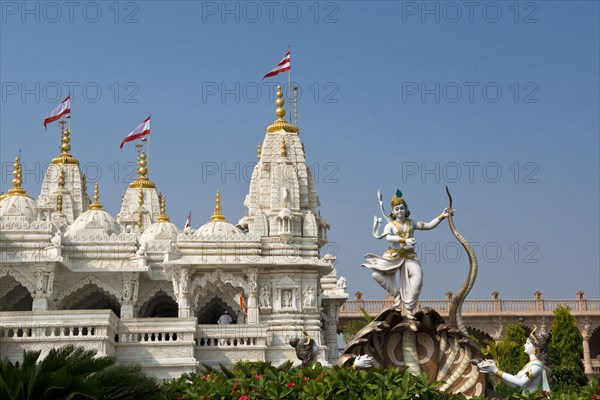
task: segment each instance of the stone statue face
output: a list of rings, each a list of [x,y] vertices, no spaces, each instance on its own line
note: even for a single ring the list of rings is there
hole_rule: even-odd
[[[526,354],[530,355],[534,353],[535,349],[534,345],[531,343],[530,339],[527,339],[524,346],[524,350]]]
[[[398,219],[401,219],[405,217],[406,215],[406,207],[404,204],[401,204],[394,206],[392,210],[393,215]]]

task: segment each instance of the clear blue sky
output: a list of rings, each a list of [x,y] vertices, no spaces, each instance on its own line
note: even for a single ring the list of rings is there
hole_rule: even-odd
[[[196,228],[211,216],[215,191],[221,188],[224,214],[233,222],[244,215],[243,203],[258,143],[275,117],[271,83],[287,82],[287,74],[263,82],[262,76],[273,68],[292,44],[292,79],[300,85],[299,121],[308,159],[314,170],[324,215],[331,224],[329,251],[338,257],[338,274],[347,276],[351,297],[358,288],[369,298],[382,298],[385,294],[360,265],[366,252],[381,253],[387,246],[370,235],[373,215],[379,215],[375,192],[381,188],[387,203],[397,187],[404,192],[415,220],[428,220],[438,215],[447,204],[444,186],[448,183],[454,196],[457,227],[469,241],[475,242],[481,270],[470,298],[488,298],[495,289],[505,298],[531,298],[539,288],[546,298],[573,298],[580,288],[591,298],[600,296],[599,205],[599,3],[595,1],[480,2],[217,2],[179,1],[83,2],[1,2],[0,46],[2,191],[10,185],[12,159],[22,149],[27,191],[37,198],[44,166],[58,153],[58,124],[43,132],[42,118],[72,90],[72,153],[80,160],[91,181],[100,180],[102,203],[116,216],[122,194],[131,178],[134,145],[119,151],[119,141],[150,113],[152,117],[150,176],[167,198],[168,215],[181,227],[190,208]],[[442,298],[447,290],[457,291],[466,275],[467,265],[445,223],[434,231],[416,233],[425,275],[422,298]]]

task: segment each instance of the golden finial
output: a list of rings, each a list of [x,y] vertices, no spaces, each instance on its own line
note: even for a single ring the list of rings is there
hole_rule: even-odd
[[[90,203],[90,209],[95,210],[101,210],[103,206],[102,205],[99,201],[99,184],[97,183],[95,184],[94,195],[94,201],[91,205]]]
[[[54,158],[52,161],[53,164],[79,164],[79,161],[73,157],[70,153],[71,148],[70,141],[70,130],[64,127],[66,122],[63,120],[60,121],[61,126],[61,130],[62,134],[61,139],[60,153],[58,157]]]
[[[137,224],[137,225],[141,230],[142,228],[142,213],[140,213],[142,212],[138,213]]]
[[[285,144],[285,140],[284,137],[282,137],[281,142],[281,148],[280,146],[281,153],[281,157],[285,158],[287,157],[287,153]]]
[[[278,118],[276,121],[267,128],[267,132],[272,133],[282,130],[286,132],[294,133],[298,133],[298,128],[289,123],[282,118],[286,115],[286,111],[283,107],[285,103],[283,99],[283,93],[280,85],[278,85],[276,94],[277,98],[276,103],[277,107],[275,113]]]
[[[140,156],[139,166],[138,170],[139,176],[143,177],[147,177],[146,176],[148,172],[147,166],[146,155],[144,151],[143,150]]]
[[[56,211],[60,213],[62,212],[63,204],[63,198],[61,193],[60,192],[57,196]]]
[[[161,192],[159,195],[160,207],[161,214],[160,215],[157,219],[157,221],[162,222],[170,222],[169,218],[166,214],[166,201],[164,196],[163,196]]]
[[[214,214],[211,217],[211,221],[225,221],[225,217],[221,212],[221,200],[220,191],[218,190],[216,194],[216,205],[214,210]]]
[[[7,195],[11,195],[26,196],[26,191],[21,187],[22,183],[22,172],[20,158],[16,156],[13,166],[13,173],[14,178],[12,181],[13,188],[8,191]]]
[[[259,162],[261,159],[261,142],[258,142],[257,151],[257,156]]]
[[[139,187],[138,196],[138,204],[141,208],[144,203],[144,197],[143,188],[141,187]]]
[[[280,85],[278,85],[276,96],[277,96],[276,104],[277,106],[275,113],[279,118],[280,119],[281,119],[286,115],[286,111],[283,107],[285,103],[283,99],[283,94],[282,89]]]
[[[62,189],[64,189],[65,183],[65,173],[64,168],[61,168],[58,179],[58,187]]]
[[[87,179],[85,174],[84,173],[81,177],[82,186],[82,190],[84,193],[87,192]]]
[[[148,170],[148,163],[146,160],[146,155],[144,151],[140,151],[141,144],[138,143],[139,147],[138,148],[138,175],[137,179],[130,184],[129,187],[134,188],[156,188],[155,184],[147,178]]]

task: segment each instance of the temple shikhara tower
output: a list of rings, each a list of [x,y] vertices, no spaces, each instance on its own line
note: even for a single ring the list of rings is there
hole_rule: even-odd
[[[201,364],[230,365],[239,360],[265,360],[276,364],[297,358],[289,341],[305,330],[320,346],[319,362],[334,365],[338,357],[337,331],[339,307],[348,299],[343,283],[338,285],[333,256],[320,253],[327,240],[328,223],[319,213],[319,199],[297,126],[286,121],[282,90],[278,88],[275,113],[278,118],[270,125],[258,149],[258,158],[247,195],[236,211],[221,210],[221,193],[216,193],[214,212],[201,218],[207,222],[198,227],[181,229],[171,222],[167,212],[168,198],[178,193],[162,194],[149,178],[150,165],[141,145],[137,148],[138,177],[125,189],[119,213],[114,217],[102,206],[102,183],[89,187],[71,148],[71,130],[61,123],[62,140],[60,153],[49,165],[37,200],[23,189],[21,161],[17,156],[13,166],[12,188],[0,196],[0,355],[16,361],[21,358],[23,350],[41,350],[43,356],[53,347],[75,344],[115,357],[121,362],[140,362],[145,370],[159,377],[171,377],[197,370]],[[226,311],[231,317],[233,324],[216,324]],[[237,223],[229,219],[232,215],[244,215]]]

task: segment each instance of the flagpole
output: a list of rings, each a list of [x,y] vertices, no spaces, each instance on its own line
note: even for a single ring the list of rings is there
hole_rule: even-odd
[[[70,122],[71,118],[71,113],[69,110],[69,113],[67,117],[65,118],[68,118],[68,128],[67,128],[70,134],[71,128]],[[69,100],[70,101],[70,92],[68,96]],[[70,103],[69,101],[69,105]]]
[[[298,120],[297,101],[297,94],[298,86],[295,85],[294,88],[294,112],[295,126],[298,127]]]
[[[288,70],[288,87],[287,92],[289,95],[289,90],[291,90],[291,45],[288,45],[288,50],[290,58],[290,67]]]
[[[150,134],[148,134],[147,147],[148,156],[147,157],[148,161],[148,165],[149,165],[150,159]],[[147,175],[149,178],[149,171],[150,169],[148,167],[148,171]]]

